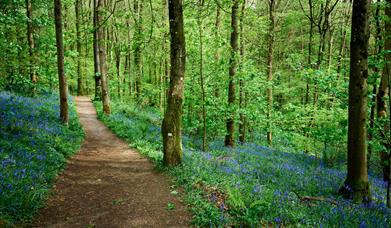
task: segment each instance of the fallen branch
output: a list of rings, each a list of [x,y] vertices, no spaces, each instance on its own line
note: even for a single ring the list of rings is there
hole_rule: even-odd
[[[321,196],[321,197],[304,196],[302,196],[295,191],[291,191],[299,198],[299,200],[303,202],[314,201],[318,201],[327,202],[334,205],[337,205],[337,201],[327,198]]]

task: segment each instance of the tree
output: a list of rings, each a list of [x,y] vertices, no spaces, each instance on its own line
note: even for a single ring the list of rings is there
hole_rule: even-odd
[[[356,0],[353,4],[352,29],[351,46],[350,54],[351,58],[350,68],[349,95],[348,142],[348,146],[347,177],[343,186],[339,191],[344,197],[352,199],[357,202],[368,201],[370,197],[367,168],[367,158],[366,154],[367,150],[366,142],[367,136],[366,126],[367,118],[367,99],[368,57],[368,49],[370,29],[369,28],[370,0]]]
[[[81,67],[82,61],[81,57],[82,51],[81,35],[80,30],[80,25],[81,21],[80,12],[82,4],[82,0],[76,0],[75,3],[76,26],[76,43],[78,55],[77,58],[77,92],[78,96],[82,96],[83,94],[83,82],[82,71]]]
[[[134,17],[135,25],[134,46],[134,54],[135,76],[135,90],[136,96],[139,100],[141,93],[142,86],[141,83],[141,75],[142,53],[142,32],[143,14],[142,16],[143,10],[143,1],[134,0]]]
[[[204,56],[203,51],[204,53],[203,34],[203,13],[202,15],[204,4],[204,0],[199,0],[198,3],[198,16],[197,21],[199,33],[199,40],[200,46],[199,44],[200,60],[199,70],[200,72],[200,77],[201,97],[201,101],[203,125],[202,135],[203,137],[202,150],[205,151],[207,146],[207,133],[206,124],[207,120],[205,104],[205,94],[206,96],[204,81]]]
[[[241,8],[241,12],[239,24],[240,30],[240,51],[241,65],[240,69],[242,74],[239,80],[239,105],[240,111],[239,134],[239,139],[240,143],[244,143],[246,138],[246,117],[244,113],[246,102],[245,81],[243,73],[244,73],[243,67],[244,57],[245,52],[244,49],[245,49],[244,44],[244,21],[246,4],[246,0],[243,0]]]
[[[27,37],[29,48],[29,69],[30,79],[32,83],[36,83],[37,81],[36,72],[35,74],[34,65],[34,46],[35,46],[34,42],[33,31],[33,27],[32,23],[33,17],[32,5],[31,0],[26,0],[26,4],[27,22]]]
[[[98,0],[97,5],[97,31],[97,42],[99,54],[99,62],[101,77],[101,97],[103,105],[103,110],[105,114],[111,114],[109,97],[108,84],[107,70],[106,55],[106,50],[104,44],[105,37],[104,35],[104,31],[102,23],[103,6],[103,2],[102,0]]]
[[[179,165],[182,160],[182,136],[181,138],[182,130],[182,118],[184,94],[184,82],[186,58],[185,39],[183,25],[183,17],[182,0],[169,0],[169,18],[171,42],[171,62],[170,83],[167,101],[167,109],[165,113],[162,125],[163,147],[163,152],[164,154],[163,161],[166,166]]]
[[[268,47],[268,78],[267,78],[270,84],[269,85],[267,91],[267,97],[268,107],[267,114],[268,124],[267,139],[269,146],[272,146],[272,121],[273,99],[273,90],[272,86],[273,80],[273,63],[274,51],[275,29],[275,16],[276,0],[269,0],[268,4],[269,6],[269,22]]]
[[[101,79],[99,55],[98,34],[98,23],[98,13],[97,0],[93,0],[93,28],[94,26],[93,33],[93,45],[94,65],[94,69],[95,89],[95,100],[100,100],[101,98]]]
[[[230,40],[231,52],[229,68],[229,74],[228,97],[228,103],[229,115],[226,121],[227,133],[225,137],[225,146],[232,147],[234,146],[234,138],[235,112],[236,114],[235,107],[235,102],[236,98],[235,91],[235,79],[237,68],[237,62],[239,47],[238,39],[239,35],[238,26],[238,16],[239,0],[232,0],[231,24],[231,36]]]
[[[57,57],[58,72],[59,82],[60,104],[60,119],[63,124],[68,125],[69,120],[68,107],[68,92],[67,81],[64,70],[64,49],[63,38],[62,23],[62,19],[61,0],[54,0],[54,7],[55,25],[56,35]]]

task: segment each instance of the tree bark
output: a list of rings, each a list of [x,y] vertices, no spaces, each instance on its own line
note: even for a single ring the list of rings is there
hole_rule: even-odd
[[[162,125],[163,147],[163,155],[164,153],[163,161],[166,166],[171,166],[180,164],[182,161],[182,118],[184,94],[184,82],[186,58],[185,41],[183,22],[183,17],[182,0],[169,0],[169,18],[171,42],[171,61],[170,86],[167,101],[167,109],[165,113]]]
[[[76,0],[75,3],[76,26],[76,43],[78,55],[77,56],[77,83],[78,87],[77,92],[78,96],[80,96],[84,95],[83,86],[83,78],[81,66],[82,64],[81,53],[82,55],[82,46],[81,39],[80,26],[81,20],[80,15],[80,11],[82,4],[82,0]]]
[[[63,38],[62,23],[62,19],[61,0],[54,0],[54,6],[55,26],[56,36],[57,56],[58,72],[59,82],[60,104],[60,119],[63,124],[68,125],[69,120],[68,107],[68,93],[67,80],[65,76],[64,67],[64,51]]]
[[[98,15],[97,0],[93,0],[93,24],[94,28],[93,37],[93,44],[94,64],[94,69],[95,89],[95,100],[101,100],[101,85],[102,87],[101,78],[100,66],[99,55],[98,34]]]
[[[111,113],[110,106],[109,96],[108,83],[107,69],[106,56],[105,43],[104,39],[105,39],[103,26],[100,23],[102,22],[103,4],[103,0],[98,0],[97,5],[97,23],[98,27],[97,36],[97,41],[99,53],[99,62],[101,77],[101,96],[103,107],[103,112],[108,115]]]
[[[139,1],[135,0],[134,3],[135,26],[134,45],[134,58],[135,80],[135,94],[138,100],[140,97],[142,88],[141,73],[141,69],[142,55],[141,51],[142,39],[142,22],[143,24],[142,18],[143,4],[141,0],[139,4]]]
[[[237,69],[238,47],[239,46],[238,41],[239,32],[238,31],[238,16],[239,0],[232,0],[231,24],[231,39],[230,37],[231,53],[229,71],[229,75],[228,98],[228,110],[229,115],[226,122],[227,131],[227,135],[225,137],[225,146],[232,147],[235,145],[234,138],[235,112],[236,114],[235,107],[235,102],[236,98],[235,91],[235,78]]]
[[[267,119],[268,123],[267,124],[268,131],[267,132],[267,140],[269,147],[272,147],[272,121],[273,99],[273,90],[272,86],[273,80],[273,63],[274,51],[275,29],[275,13],[276,1],[274,0],[270,0],[269,3],[269,22],[268,47],[268,78],[267,78],[269,85],[268,84],[267,95],[267,104],[268,102]]]
[[[245,84],[244,75],[242,74],[239,81],[239,106],[240,110],[239,135],[239,139],[240,143],[244,143],[246,138],[246,117],[244,113],[246,101]],[[246,0],[244,0],[242,3],[240,19],[240,48],[239,48],[241,63],[241,72],[243,72],[244,50],[244,19],[246,3]]]
[[[367,164],[368,170],[369,170],[371,155],[372,157],[372,148],[370,144],[370,143],[373,139],[373,135],[375,124],[375,115],[377,104],[377,80],[376,78],[373,84],[371,105],[370,114],[368,137],[368,141]],[[382,29],[380,15],[380,6],[381,0],[377,0],[377,4],[375,13],[374,18],[375,16],[376,36],[375,35],[376,42],[376,46],[375,51],[376,61],[380,61],[380,55],[382,51],[382,44],[381,46],[382,38]],[[374,75],[375,74],[379,74],[380,70],[379,68],[375,66],[373,70]]]
[[[351,46],[350,80],[349,87],[349,109],[348,132],[348,148],[347,177],[345,181],[344,186],[340,189],[340,193],[346,198],[352,199],[357,202],[370,201],[370,196],[367,168],[367,159],[366,155],[367,149],[366,143],[367,139],[367,132],[366,128],[367,116],[367,99],[368,57],[368,49],[370,29],[369,28],[370,0],[355,0],[353,4],[352,29]]]
[[[32,5],[31,0],[26,0],[26,4],[27,22],[27,36],[29,48],[29,69],[30,79],[32,83],[36,83],[37,81],[36,72],[35,74],[34,65],[34,49],[35,47],[33,33],[33,27],[32,22],[33,16]]]
[[[207,146],[207,135],[206,122],[207,120],[205,102],[205,95],[204,74],[204,58],[203,54],[204,50],[203,45],[203,14],[202,16],[204,2],[203,0],[199,0],[199,13],[198,17],[199,35],[199,40],[200,44],[199,48],[200,54],[200,63],[199,68],[200,76],[201,96],[201,101],[203,126],[202,133],[202,151],[205,151]]]

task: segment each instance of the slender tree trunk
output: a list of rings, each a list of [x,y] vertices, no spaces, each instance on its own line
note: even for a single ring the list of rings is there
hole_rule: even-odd
[[[229,77],[228,98],[228,102],[229,116],[226,122],[227,130],[227,134],[225,137],[225,146],[232,147],[234,146],[234,137],[235,115],[236,113],[235,108],[235,102],[236,98],[235,91],[235,79],[237,68],[238,46],[239,46],[238,41],[238,34],[239,36],[238,27],[238,16],[239,0],[232,0],[231,26],[231,38],[230,42],[231,48],[231,53],[229,71]]]
[[[344,16],[343,14],[344,19],[341,28],[341,35],[342,39],[340,45],[338,57],[337,72],[338,76],[337,77],[337,83],[339,80],[341,75],[341,71],[343,63],[343,61],[345,57],[346,42],[347,36],[347,28],[346,28],[349,22],[351,14],[351,4],[352,4],[349,0],[349,3],[344,12]]]
[[[204,53],[203,44],[203,24],[202,17],[204,1],[203,0],[199,0],[199,13],[198,17],[199,35],[199,40],[200,44],[199,48],[200,54],[200,64],[199,68],[200,74],[200,83],[201,88],[202,114],[203,124],[202,137],[203,141],[202,146],[202,151],[205,151],[207,147],[207,136],[206,121],[207,115],[206,117],[205,98],[205,93],[204,76],[204,72],[203,68],[204,60],[203,51]]]
[[[120,69],[121,57],[119,47],[118,48],[117,46],[115,55],[116,57],[116,65],[117,81],[117,87],[118,85],[117,92],[118,98],[121,98],[121,80],[122,82],[121,78]]]
[[[330,30],[330,36],[328,48],[328,73],[331,74],[331,69],[333,62],[333,56],[334,40],[334,31],[332,30]]]
[[[117,32],[119,31],[115,31],[114,33],[115,41],[115,61],[117,80],[117,95],[120,100],[121,96],[121,89],[122,91],[121,82],[122,82],[121,77],[120,67],[121,65],[121,49],[118,37],[119,34]]]
[[[342,37],[341,45],[339,51],[338,57],[337,72],[338,76],[337,80],[338,82],[340,77],[342,66],[342,62],[345,56],[346,40],[346,34],[347,32],[345,28],[343,28]]]
[[[142,89],[141,82],[141,67],[142,55],[141,51],[142,39],[142,20],[143,2],[141,1],[135,0],[134,3],[135,26],[134,45],[134,58],[135,80],[135,91],[137,99],[139,99],[141,94],[141,87]]]
[[[99,53],[99,57],[101,78],[102,87],[101,85],[101,97],[103,105],[103,112],[108,115],[111,113],[110,106],[109,96],[108,85],[107,66],[106,59],[105,41],[104,30],[103,25],[99,24],[102,22],[103,6],[103,0],[98,0],[97,7],[97,22],[98,26],[97,37],[97,41]]]
[[[349,109],[348,132],[348,152],[347,177],[343,186],[339,192],[345,197],[352,199],[357,202],[367,201],[370,200],[370,194],[367,169],[367,158],[366,156],[367,148],[366,144],[367,136],[366,124],[367,120],[367,95],[368,61],[369,27],[369,23],[370,5],[371,1],[367,0],[355,0],[353,4],[352,29],[351,46],[350,80],[349,87]]]
[[[80,24],[81,22],[80,11],[82,4],[82,0],[76,0],[75,3],[76,26],[76,42],[78,55],[77,56],[77,83],[78,87],[77,92],[78,96],[80,96],[84,95],[83,86],[83,78],[81,66],[82,64],[81,53],[82,55],[82,45],[81,41]]]
[[[171,62],[170,85],[167,103],[167,109],[165,113],[162,125],[163,147],[163,155],[164,153],[163,161],[166,166],[177,165],[182,162],[182,118],[184,94],[184,82],[186,58],[184,29],[183,26],[183,17],[182,0],[169,0],[169,18],[171,41]]]
[[[239,89],[240,87],[239,96],[240,120],[239,125],[239,139],[240,143],[244,143],[246,138],[246,117],[244,113],[246,100],[245,95],[245,83],[244,74],[242,73],[239,82]],[[246,0],[244,0],[242,3],[240,19],[240,53],[241,65],[240,69],[243,73],[244,49],[244,19],[246,3]]]
[[[93,17],[93,24],[94,28],[93,37],[93,44],[94,64],[94,69],[95,89],[95,100],[101,100],[101,85],[102,87],[101,79],[100,64],[99,55],[98,34],[98,25],[99,27],[98,20],[98,13],[97,0],[93,0],[93,10],[94,8]]]
[[[33,13],[31,0],[26,0],[26,4],[27,22],[27,37],[29,48],[29,69],[30,79],[32,83],[36,83],[37,81],[36,72],[35,74],[34,65],[34,49],[35,47],[33,33],[33,27],[32,23],[33,17]]]
[[[127,76],[129,71],[128,66],[129,61],[130,57],[129,54],[127,54],[125,55],[124,64],[124,71],[123,76],[124,74],[123,81],[123,95],[126,96],[126,83],[127,85],[126,78]]]
[[[268,84],[267,95],[267,101],[268,105],[267,116],[268,124],[267,122],[268,128],[267,135],[267,139],[269,147],[272,147],[272,121],[273,99],[273,85],[272,87],[273,81],[273,63],[274,51],[275,29],[275,11],[276,1],[274,0],[270,0],[269,3],[269,22],[268,47],[268,78],[267,78],[269,85]]]
[[[59,82],[60,104],[60,119],[63,124],[68,125],[69,120],[68,107],[68,90],[67,81],[64,70],[64,51],[63,38],[62,23],[61,0],[54,0],[54,8],[55,24],[56,36],[57,56],[58,72]]]
[[[377,82],[376,78],[374,84],[373,82],[372,98],[371,103],[372,103],[370,111],[370,120],[368,135],[368,142],[367,165],[368,171],[369,169],[370,161],[372,153],[372,147],[370,142],[372,142],[375,123],[375,117],[377,98]],[[376,28],[376,43],[375,56],[379,56],[382,50],[382,46],[381,44],[382,40],[382,36],[381,35],[382,29],[380,15],[380,7],[379,2],[380,4],[381,0],[378,0],[377,3],[378,3],[376,8],[375,15],[374,15],[376,23],[375,22]],[[374,70],[373,70],[375,74],[379,74],[380,69],[378,67],[374,67]],[[377,59],[378,62],[381,59]]]
[[[221,24],[221,10],[219,6],[217,4],[216,9],[216,10],[215,29],[214,34],[216,42],[215,60],[217,64],[216,65],[216,71],[219,70],[219,63],[221,59],[220,46],[220,37],[219,33]],[[219,98],[220,96],[220,89],[218,84],[215,85],[214,93],[214,97]]]

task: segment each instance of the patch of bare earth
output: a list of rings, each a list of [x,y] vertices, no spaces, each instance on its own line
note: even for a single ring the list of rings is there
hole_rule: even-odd
[[[101,122],[97,118],[96,112],[90,100],[84,97],[77,97],[76,102],[80,121],[86,133],[86,138],[79,152],[70,160],[66,169],[57,179],[52,197],[48,201],[46,207],[40,211],[32,226],[37,227],[188,227],[191,217],[186,208],[181,201],[170,193],[170,180],[163,174],[155,172],[151,163],[132,149],[123,141],[116,136]],[[171,210],[166,209],[169,203],[175,204],[175,209]]]

